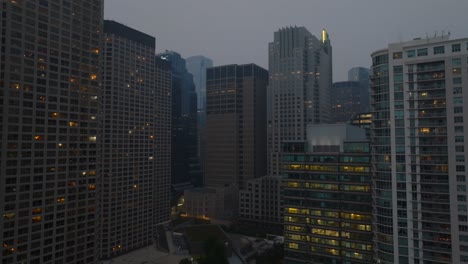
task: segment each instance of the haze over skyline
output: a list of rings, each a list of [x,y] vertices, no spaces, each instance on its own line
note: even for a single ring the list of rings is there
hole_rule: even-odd
[[[385,48],[388,43],[411,40],[418,37],[425,38],[426,34],[430,37],[438,34],[451,32],[451,39],[467,37],[466,16],[468,1],[461,0],[438,1],[434,0],[416,0],[412,1],[398,0],[389,1],[363,0],[350,1],[344,0],[319,1],[315,0],[296,0],[292,2],[277,0],[258,0],[254,1],[242,0],[231,1],[225,0],[191,0],[163,1],[140,0],[136,1],[112,0],[105,3],[105,18],[117,21],[156,37],[156,51],[173,50],[178,52],[185,58],[195,55],[203,55],[213,59],[215,65],[254,63],[268,69],[268,43],[273,41],[273,33],[280,28],[288,26],[304,26],[313,34],[319,38],[324,27],[329,33],[333,49],[333,81],[347,80],[347,71],[355,66],[369,67],[371,62],[370,53],[378,49]]]

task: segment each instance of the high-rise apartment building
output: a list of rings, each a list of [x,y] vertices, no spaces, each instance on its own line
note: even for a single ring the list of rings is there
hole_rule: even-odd
[[[468,224],[466,168],[468,164],[466,154],[468,129],[464,129],[467,123],[464,113],[468,99],[468,72],[467,68],[468,46],[468,39],[449,40],[449,36],[440,36],[435,38],[415,39],[411,41],[391,44],[386,48],[372,53],[371,94],[371,109],[373,117],[371,130],[373,163],[374,212],[375,216],[374,233],[375,256],[378,263],[432,263],[436,264],[449,263],[468,263]]]
[[[104,27],[103,65],[102,71],[103,87],[101,130],[101,174],[99,182],[99,258],[105,260],[153,243],[158,236],[157,228],[169,220],[170,178],[170,108],[171,74],[170,63],[155,58],[155,38],[116,22],[105,20]]]
[[[248,180],[260,177],[266,174],[266,90],[268,82],[268,71],[254,64],[230,65],[209,68],[207,72],[207,122],[206,135],[208,139],[207,146],[205,185],[211,187],[234,184],[240,188],[244,188]]]
[[[290,140],[306,140],[306,124],[315,124],[328,123],[330,118],[330,90],[332,86],[332,47],[327,33],[323,29],[321,41],[303,27],[286,27],[274,33],[274,41],[269,44],[269,65],[270,81],[268,93],[268,174],[273,175],[278,175],[281,161],[280,156],[282,142]]]
[[[363,129],[347,125],[320,125],[309,127],[308,142],[290,142],[284,144],[282,173],[285,177],[284,184],[284,225],[285,247],[285,263],[289,264],[308,263],[355,263],[373,263],[372,238],[372,208],[370,148]]]
[[[73,1],[1,1],[0,6],[0,124],[1,129],[0,176],[0,235],[2,246],[1,263],[94,263],[96,259],[96,216],[97,142],[100,87],[100,45],[102,31],[103,1],[77,0]]]
[[[198,152],[197,121],[197,97],[193,80],[193,76],[187,71],[186,62],[179,53],[172,51],[167,51],[156,55],[159,57],[170,62],[172,69],[172,125],[171,146],[172,150],[171,161],[171,183],[178,186],[183,185],[188,187],[192,185],[201,186],[203,181],[201,173]]]

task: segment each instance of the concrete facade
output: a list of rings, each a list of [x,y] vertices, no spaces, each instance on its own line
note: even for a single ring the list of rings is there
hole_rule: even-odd
[[[281,199],[281,187],[283,178],[279,176],[264,176],[259,178],[247,181],[247,187],[239,192],[239,221],[251,224],[258,228],[266,231],[264,232],[282,234],[283,206]]]
[[[268,72],[264,69],[253,64],[244,65],[229,65],[209,68],[207,72],[207,120],[206,135],[208,139],[207,146],[205,185],[209,187],[222,186],[235,184],[241,189],[245,187],[248,180],[260,177],[266,174],[266,92],[268,80]]]
[[[466,174],[467,162],[466,155],[468,130],[464,128],[467,123],[464,112],[468,98],[468,72],[467,68],[468,38],[451,40],[446,35],[432,38],[416,39],[411,41],[391,44],[386,48],[372,53],[371,86],[371,110],[373,118],[371,132],[373,163],[374,212],[375,216],[374,231],[375,256],[378,263],[468,263],[468,227],[467,223]]]
[[[348,125],[313,125],[308,127],[308,142],[303,142],[304,147],[299,147],[301,141],[293,148],[282,153],[283,163],[282,173],[285,177],[283,194],[284,210],[285,264],[305,263],[373,263],[372,236],[372,196],[371,187],[370,148],[369,143],[365,138],[365,130]]]
[[[99,258],[105,260],[151,244],[157,240],[157,227],[169,221],[170,207],[170,172],[171,82],[171,69],[169,63],[155,57],[155,38],[116,22],[106,20],[104,24],[105,41],[104,46],[103,82],[101,160],[101,176],[99,182],[99,225],[98,230]]]
[[[197,188],[185,190],[184,194],[185,202],[185,216],[190,217],[209,220],[209,219],[220,220],[231,220],[238,216],[238,188],[234,185],[230,186]]]
[[[324,29],[321,40],[313,35],[304,27],[286,27],[274,33],[274,41],[269,44],[269,67],[270,79],[268,93],[268,175],[279,175],[281,160],[280,154],[282,143],[288,140],[306,140],[306,130],[307,124],[317,124],[328,123],[330,119],[330,92],[332,85],[332,49],[329,37]]]
[[[101,98],[101,74],[99,70],[101,58],[101,37],[103,26],[103,1],[78,0],[72,1],[4,1],[0,3],[0,149],[0,229],[2,248],[0,263],[96,263],[96,237],[98,160],[98,144],[99,102]]]

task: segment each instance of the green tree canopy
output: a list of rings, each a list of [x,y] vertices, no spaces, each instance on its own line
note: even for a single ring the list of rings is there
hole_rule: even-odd
[[[179,264],[192,264],[192,262],[189,258],[185,258],[181,260],[180,260]]]
[[[225,247],[222,242],[214,238],[208,238],[204,243],[204,249],[205,255],[198,260],[198,264],[229,264],[227,258],[226,254]]]

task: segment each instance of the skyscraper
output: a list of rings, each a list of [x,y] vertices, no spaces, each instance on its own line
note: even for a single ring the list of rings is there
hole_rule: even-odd
[[[166,156],[170,155],[170,108],[171,72],[169,63],[155,60],[155,38],[116,22],[105,20],[104,25],[105,40],[104,45],[102,117],[101,159],[101,176],[99,182],[100,193],[99,206],[99,257],[104,260],[150,244],[157,240],[157,228],[169,220],[170,159]]]
[[[186,65],[188,72],[192,74],[194,82],[197,95],[197,104],[199,113],[199,117],[198,121],[199,125],[204,127],[206,123],[206,70],[211,67],[213,67],[213,61],[206,57],[200,55],[196,56],[193,56],[186,59]]]
[[[177,185],[184,184],[188,186],[194,185],[201,186],[203,181],[201,173],[198,152],[197,121],[197,97],[193,80],[193,76],[187,71],[186,62],[179,53],[172,51],[167,51],[156,55],[170,62],[172,69],[172,125],[171,146],[172,150],[171,161],[171,183]]]
[[[290,140],[306,140],[306,124],[318,124],[330,122],[330,90],[332,86],[332,49],[328,35],[324,29],[321,40],[314,36],[304,27],[286,27],[274,33],[274,41],[269,44],[269,63],[270,83],[268,93],[268,156],[269,162],[268,166],[270,175],[278,175],[280,168],[280,154],[282,142]]]
[[[266,172],[266,89],[268,82],[268,71],[254,64],[230,65],[209,68],[207,72],[207,123],[206,134],[208,139],[207,144],[207,151],[205,185],[212,187],[233,184],[241,188],[246,187],[246,181],[263,176]]]
[[[186,63],[187,69],[193,76],[193,78],[197,95],[197,122],[198,132],[197,130],[198,138],[198,149],[199,161],[201,166],[202,174],[204,175],[206,168],[206,137],[205,133],[206,125],[206,70],[213,66],[213,61],[206,57],[198,55],[200,56],[193,56],[186,59]]]
[[[0,121],[2,129],[0,163],[0,229],[2,248],[1,263],[94,263],[96,259],[96,203],[97,155],[98,111],[100,96],[100,43],[102,31],[103,1],[77,0],[69,1],[2,1],[0,5],[0,88]]]
[[[373,163],[375,231],[374,240],[376,258],[379,263],[468,263],[468,226],[466,169],[467,165],[465,150],[467,146],[465,140],[468,130],[464,129],[466,122],[463,115],[468,95],[468,73],[467,69],[468,39],[449,40],[449,36],[440,36],[435,38],[417,39],[406,42],[389,44],[387,48],[372,53],[371,94],[372,127],[371,131]]]
[[[357,81],[369,84],[369,74],[370,70],[368,68],[360,67],[352,67],[348,72],[348,81]]]
[[[368,103],[369,92],[368,91],[369,87],[362,87],[361,82],[355,81],[345,81],[341,82],[335,82],[332,87],[331,94],[331,123],[348,123],[353,116],[359,113],[365,112],[369,107],[362,104],[364,100]]]
[[[285,177],[284,184],[284,225],[285,247],[285,263],[319,263],[373,263],[372,238],[372,203],[370,163],[370,148],[363,129],[348,125],[337,124],[309,126],[308,142],[291,142],[284,144],[283,163],[282,173]]]

